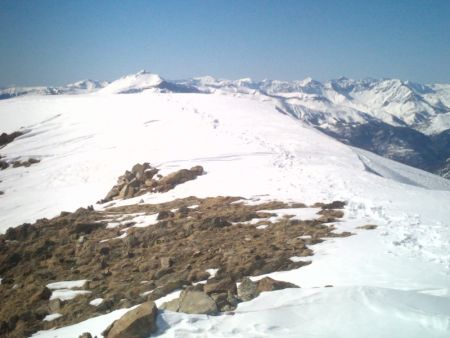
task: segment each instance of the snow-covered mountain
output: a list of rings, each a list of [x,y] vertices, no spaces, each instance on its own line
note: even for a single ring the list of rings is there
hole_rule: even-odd
[[[449,160],[450,156],[450,148],[441,146],[449,143],[448,131],[450,127],[450,85],[446,84],[423,85],[394,79],[382,80],[367,79],[359,81],[343,78],[322,83],[309,78],[301,81],[288,81],[265,80],[258,82],[247,79],[233,81],[225,80],[217,80],[211,77],[203,77],[181,82],[185,84],[195,86],[204,92],[225,94],[264,95],[278,99],[283,110],[346,143],[369,150],[383,156],[447,177],[450,170]]]
[[[99,91],[99,93],[106,94],[125,94],[136,93],[145,91],[150,92],[157,92],[161,93],[174,92],[198,92],[194,87],[185,85],[172,83],[165,80],[158,75],[142,70],[135,74],[128,75],[112,82]]]
[[[286,81],[272,80],[254,81],[249,78],[234,80],[221,80],[208,76],[176,81],[168,81],[155,74],[143,70],[135,74],[128,75],[110,83],[87,80],[78,82],[61,87],[41,87],[9,88],[0,90],[0,99],[26,95],[48,95],[92,93],[105,94],[124,94],[141,92],[178,93],[212,93],[226,95],[245,95],[270,97],[278,100],[280,109],[306,122],[345,143],[371,151],[388,158],[432,172],[448,178],[450,174],[450,147],[446,146],[450,143],[450,84],[434,84],[426,85],[394,79],[376,80],[372,79],[352,80],[344,77],[322,83],[311,78],[298,81]]]
[[[344,238],[331,238],[313,246],[312,264],[298,269],[271,273],[272,278],[298,284],[302,288],[265,292],[251,301],[241,303],[233,313],[212,316],[160,311],[157,316],[158,334],[167,337],[252,337],[447,337],[450,333],[449,279],[450,259],[448,254],[450,181],[339,142],[312,127],[313,122],[291,117],[294,105],[287,96],[298,97],[298,105],[328,90],[326,86],[310,80],[293,84],[291,92],[287,83],[266,80],[264,90],[245,80],[217,85],[215,81],[196,79],[199,90],[217,93],[209,95],[194,93],[162,93],[150,90],[122,95],[107,92],[90,94],[32,97],[0,101],[0,120],[4,133],[20,130],[26,132],[1,149],[2,160],[13,161],[33,157],[42,161],[29,167],[8,168],[0,171],[0,229],[41,218],[48,218],[92,204],[101,199],[116,181],[117,176],[138,162],[149,161],[164,174],[195,165],[203,165],[206,174],[166,192],[147,194],[125,200],[114,201],[116,207],[138,204],[147,205],[171,201],[184,197],[241,196],[249,204],[273,201],[314,203],[318,201],[346,200],[345,217],[333,223],[338,231],[350,231],[354,235]],[[54,312],[47,325],[55,329],[38,332],[33,337],[78,337],[86,331],[98,336],[114,320],[131,309],[121,293],[116,298],[120,308],[111,312],[99,309],[93,318],[60,328]],[[99,250],[102,244],[113,247],[123,242],[132,243],[117,230],[116,239],[90,247],[85,245],[92,234],[66,236],[64,244],[74,252],[74,257],[52,257],[56,249],[53,245],[23,255],[45,253],[49,266],[58,264],[58,259],[75,262],[76,250]],[[99,262],[99,269],[91,276],[82,268],[73,271],[88,288],[103,281],[128,283],[128,276],[106,274]],[[124,253],[124,264],[135,264],[140,250],[131,246]],[[100,300],[88,290],[66,290],[66,293],[84,292],[85,307]],[[77,301],[69,299],[60,304],[60,311],[67,311]],[[2,283],[0,287],[13,295],[18,285]],[[259,238],[236,238],[243,247]],[[159,81],[155,76],[146,76],[145,88]],[[357,228],[363,224],[376,224],[376,231]],[[122,88],[139,89],[130,80]],[[52,272],[38,267],[43,279]],[[139,282],[139,288],[150,284],[150,277]],[[271,233],[270,226],[258,231]],[[17,240],[3,242],[12,247]],[[129,283],[129,294],[137,286]],[[51,282],[59,282],[58,276],[53,276]],[[127,219],[142,215],[123,215]],[[106,206],[95,205],[101,212]],[[10,256],[14,264],[18,256]]]
[[[109,83],[105,81],[104,82],[96,81],[87,79],[59,87],[46,87],[42,86],[36,87],[13,87],[0,89],[0,99],[7,99],[16,97],[21,96],[51,95],[74,94],[84,94],[94,92],[106,86]]]

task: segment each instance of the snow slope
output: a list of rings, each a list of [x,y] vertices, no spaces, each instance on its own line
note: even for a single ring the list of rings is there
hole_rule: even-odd
[[[284,101],[294,114],[315,125],[334,125],[339,122],[352,123],[366,123],[376,120],[395,126],[407,126],[427,134],[435,134],[447,129],[450,124],[449,116],[450,110],[450,84],[434,84],[426,85],[395,79],[389,79],[377,80],[373,79],[357,80],[349,79],[344,77],[322,83],[311,78],[294,81],[264,80],[259,82],[250,79],[230,80],[220,80],[207,76],[179,82],[185,84],[194,86],[205,92],[254,94],[274,96]]]
[[[6,193],[0,196],[0,227],[3,232],[7,227],[59,214],[60,210],[71,210],[94,203],[105,195],[121,173],[137,162],[147,161],[167,172],[199,164],[205,168],[207,174],[165,193],[143,196],[146,203],[159,202],[192,195],[200,196],[232,195],[258,200],[274,199],[310,203],[343,199],[348,201],[345,218],[337,227],[357,234],[344,239],[331,239],[314,247],[313,264],[294,271],[273,274],[275,278],[298,283],[302,288],[264,294],[251,302],[240,304],[234,316],[206,317],[165,312],[158,317],[160,327],[167,328],[161,335],[171,337],[219,337],[223,336],[258,337],[278,336],[291,337],[445,337],[450,335],[450,256],[447,249],[450,236],[450,181],[342,144],[294,118],[280,113],[278,99],[262,95],[237,96],[214,94],[163,94],[144,91],[136,94],[120,95],[97,92],[91,95],[32,97],[0,101],[0,119],[9,132],[23,127],[29,132],[0,150],[9,159],[41,158],[41,162],[28,168],[17,168],[0,171],[0,189]],[[100,332],[117,316],[112,314],[62,329],[39,333],[36,337],[76,337],[84,331]],[[360,230],[356,227],[368,223],[378,224],[376,231]],[[136,198],[121,203],[136,203]],[[322,288],[330,283],[335,288]]]

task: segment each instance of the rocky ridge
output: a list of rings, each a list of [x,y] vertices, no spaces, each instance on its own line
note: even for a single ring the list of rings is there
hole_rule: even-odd
[[[114,310],[156,300],[175,290],[184,290],[178,301],[164,306],[168,309],[193,313],[216,313],[233,310],[239,302],[256,297],[260,292],[295,286],[265,279],[254,284],[245,278],[277,271],[294,269],[310,263],[307,257],[313,255],[312,246],[330,237],[347,237],[350,233],[336,233],[334,225],[343,215],[344,202],[316,203],[317,216],[312,219],[298,219],[288,215],[278,217],[277,210],[307,208],[305,204],[274,201],[250,205],[242,197],[217,197],[204,198],[189,197],[159,204],[135,204],[116,207],[112,205],[99,212],[92,207],[79,209],[73,213],[63,212],[56,218],[39,220],[34,224],[26,224],[10,229],[0,237],[0,294],[4,305],[0,311],[0,336],[26,336],[38,330],[68,325]],[[188,170],[182,170],[160,178],[157,186],[161,189],[169,189],[202,172],[198,167]],[[76,286],[69,291],[76,295],[69,299],[57,297],[59,291],[49,288],[55,281],[85,281],[82,287]],[[150,165],[138,164],[130,172],[142,182],[146,172],[156,171]],[[44,319],[56,314],[62,315],[50,321]],[[290,257],[306,257],[294,262]],[[213,277],[209,269],[218,269]]]

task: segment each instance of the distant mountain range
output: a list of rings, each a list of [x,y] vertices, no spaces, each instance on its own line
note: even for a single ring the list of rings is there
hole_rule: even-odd
[[[373,79],[357,80],[342,78],[321,83],[310,78],[299,81],[283,81],[273,80],[253,81],[248,78],[236,80],[220,80],[209,76],[175,81],[168,81],[155,74],[143,70],[111,82],[103,82],[86,80],[60,87],[19,87],[0,89],[0,100],[27,95],[67,95],[92,93],[103,94],[122,94],[143,92],[168,93],[214,93],[226,95],[247,95],[265,97],[276,100],[280,110],[302,120],[329,135],[347,144],[368,150],[388,158],[450,178],[450,84],[432,84],[426,85],[395,79],[377,80]]]

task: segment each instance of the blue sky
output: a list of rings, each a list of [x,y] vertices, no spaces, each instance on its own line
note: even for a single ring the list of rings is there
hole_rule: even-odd
[[[304,0],[292,1],[240,0],[217,1],[161,0],[123,1],[1,0],[0,5],[0,85],[59,85],[86,78],[109,80],[144,69],[155,72],[170,80],[205,75],[232,79],[245,77],[293,80],[309,76],[321,80],[345,76],[355,78],[373,77],[378,78],[390,77],[421,82],[450,82],[450,0],[336,1]]]

